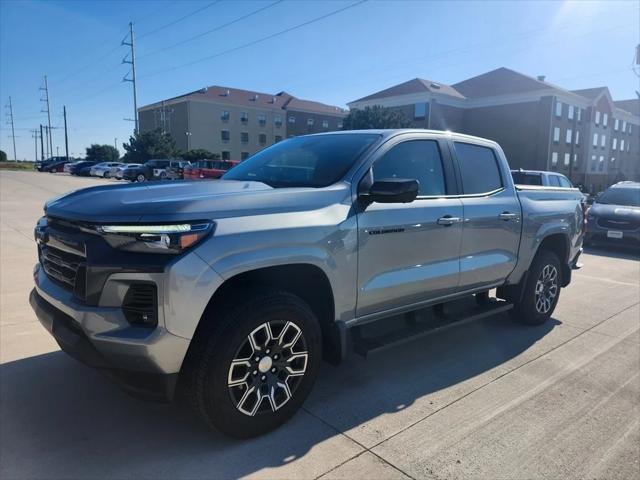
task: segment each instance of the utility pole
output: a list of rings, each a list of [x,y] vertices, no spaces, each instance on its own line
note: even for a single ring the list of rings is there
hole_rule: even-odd
[[[66,160],[69,161],[68,137],[67,128],[67,123],[66,106],[63,106],[64,125],[65,141],[65,150]]]
[[[44,87],[41,87],[40,90],[45,92],[45,98],[40,100],[46,103],[46,110],[41,111],[47,113],[48,121],[48,127],[47,131],[48,139],[48,151],[52,154],[53,150],[52,145],[52,134],[50,112],[50,104],[49,97],[48,82],[46,74],[44,77]]]
[[[11,124],[11,131],[12,131],[11,135],[13,144],[13,149],[14,159],[17,163],[17,158],[15,140],[14,115],[13,117],[13,115],[12,100],[10,95],[7,107],[9,111],[8,111],[7,115],[10,119],[6,122]]]
[[[31,129],[32,137],[33,139],[34,137],[34,143],[35,151],[34,162],[38,160],[38,143],[39,133],[38,135],[39,130],[37,129],[33,129],[32,131]]]
[[[40,125],[40,132],[41,156],[41,160],[45,160],[44,153],[43,132],[43,127],[41,123]]]
[[[45,158],[49,158],[51,155],[51,153],[49,149],[49,129],[46,124],[45,126],[44,124],[45,140],[45,149],[46,151]]]
[[[128,78],[128,72],[123,78],[123,82],[131,82],[133,87],[134,116],[132,120],[135,124],[134,132],[138,132],[138,123],[137,100],[136,72],[135,57],[135,46],[133,24],[131,21],[129,24],[129,40],[127,41],[126,37],[122,41],[122,45],[130,47],[130,53],[123,58],[122,63],[131,65],[131,78]],[[130,56],[130,60],[126,59],[129,54]]]
[[[117,151],[118,148],[117,147],[117,138],[118,137],[114,138],[114,147]]]

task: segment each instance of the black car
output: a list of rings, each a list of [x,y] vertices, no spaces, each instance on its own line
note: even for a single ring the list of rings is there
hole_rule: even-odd
[[[83,176],[90,176],[90,168],[99,162],[93,161],[82,161],[72,166],[70,170],[70,174],[74,175]]]
[[[597,197],[588,212],[587,221],[587,229],[585,243],[598,243],[602,242],[640,246],[640,182],[619,182],[609,188]]]
[[[65,157],[59,156],[55,156],[39,161],[34,162],[34,168],[38,171],[48,171],[47,168],[54,164],[68,160]]]
[[[153,160],[149,160],[139,167],[126,169],[123,173],[123,179],[138,182],[143,182],[148,180],[161,179],[166,178],[166,170],[170,165],[172,161],[167,159],[155,159]]]

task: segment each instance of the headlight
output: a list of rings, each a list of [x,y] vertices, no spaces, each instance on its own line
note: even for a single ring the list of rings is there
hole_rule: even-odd
[[[195,245],[209,234],[214,229],[214,223],[209,221],[200,221],[191,223],[152,225],[103,225],[97,227],[97,231],[103,235],[105,239],[112,247],[122,250],[145,253],[178,254]]]

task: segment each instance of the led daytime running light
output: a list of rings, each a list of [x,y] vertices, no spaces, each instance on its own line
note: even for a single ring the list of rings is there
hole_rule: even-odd
[[[181,224],[176,225],[110,225],[102,226],[101,229],[104,233],[117,233],[144,234],[165,234],[189,232],[193,230],[202,230],[201,225]]]

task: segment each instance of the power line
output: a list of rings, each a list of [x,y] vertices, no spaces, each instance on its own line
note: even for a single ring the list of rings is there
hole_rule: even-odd
[[[255,45],[282,35],[320,21],[335,15],[364,3],[369,0],[360,0],[352,4],[307,21],[288,28],[266,36],[226,50],[188,62],[164,69],[142,76],[145,78],[157,75],[164,72],[171,71],[206,61],[215,58]]]
[[[185,15],[173,21],[161,26],[142,34],[138,36],[138,40],[139,39],[152,35],[162,30],[170,27],[188,18],[209,8],[220,2],[222,0],[216,0]]]
[[[220,30],[250,17],[270,8],[271,8],[285,0],[277,0],[277,1],[248,13],[223,24],[206,31],[173,44],[156,50],[146,54],[139,56],[139,58],[144,58],[155,55],[182,45],[193,41]]]

